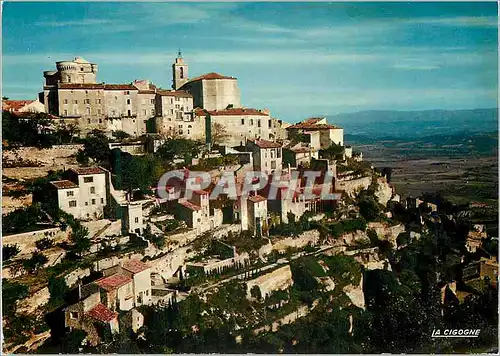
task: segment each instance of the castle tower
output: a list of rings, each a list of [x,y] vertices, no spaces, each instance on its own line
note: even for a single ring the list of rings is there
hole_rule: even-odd
[[[184,84],[188,81],[188,67],[187,63],[185,63],[182,57],[181,51],[179,51],[178,54],[177,59],[176,57],[175,62],[172,66],[173,78],[173,86],[172,84],[173,89],[177,90],[178,89]]]

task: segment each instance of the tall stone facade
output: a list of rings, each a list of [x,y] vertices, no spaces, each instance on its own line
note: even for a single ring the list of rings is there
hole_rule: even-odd
[[[97,65],[78,57],[71,61],[56,62],[57,71],[44,71],[45,83],[42,97],[46,112],[59,117],[61,121],[77,125],[82,136],[95,129],[105,131],[109,134],[116,131],[123,131],[135,137],[151,133],[156,133],[166,137],[183,137],[209,142],[213,123],[219,123],[225,127],[229,138],[224,144],[228,146],[244,145],[247,139],[257,139],[274,140],[286,138],[283,121],[271,117],[268,111],[242,107],[237,78],[211,73],[188,79],[188,63],[179,55],[172,65],[172,78],[174,90],[166,90],[159,88],[146,80],[136,80],[129,84],[109,84],[97,82]]]

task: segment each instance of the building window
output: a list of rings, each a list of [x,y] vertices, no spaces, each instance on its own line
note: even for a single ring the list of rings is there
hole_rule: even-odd
[[[144,108],[143,113],[144,117],[145,116],[147,112],[146,111]]]
[[[83,67],[79,68],[82,70],[80,71],[84,71],[84,68]]]
[[[86,109],[86,114],[89,115],[90,115],[91,111],[91,109],[92,108],[88,107]]]
[[[67,191],[67,197],[72,196],[74,196],[74,191]]]
[[[257,126],[260,127],[261,127],[261,121],[259,120],[257,120]]]
[[[69,207],[77,207],[77,202],[76,200],[73,200],[69,201]]]
[[[153,109],[151,109],[151,115],[154,115],[155,114],[155,110]]]
[[[131,110],[127,110],[128,115],[130,118],[131,114]]]
[[[130,105],[131,101],[130,99],[127,99],[127,105]]]
[[[84,99],[84,103],[86,104],[90,104],[90,99]]]
[[[277,151],[277,158],[281,158],[281,148],[278,148]]]
[[[104,198],[101,198],[101,204],[104,204]]]
[[[180,109],[180,105],[178,104],[176,104],[175,107],[176,109]]]
[[[173,109],[170,109],[170,114],[173,115],[174,111]]]
[[[129,95],[131,93],[128,91],[123,92],[127,95]]]
[[[276,169],[276,161],[271,161],[271,169]]]
[[[183,79],[184,77],[184,68],[182,67],[180,67],[180,78]]]
[[[73,100],[74,105],[75,104],[78,104],[78,100]]]
[[[139,217],[135,217],[135,221],[134,219],[135,223],[139,223]]]
[[[180,101],[180,98],[179,97],[175,97],[175,101]]]
[[[95,187],[90,187],[90,192],[91,194],[95,194]]]
[[[88,119],[88,124],[91,124],[91,119]]]
[[[66,110],[64,110],[64,116],[67,116],[68,115],[68,111]]]
[[[88,202],[85,202],[85,206],[88,206]]]
[[[253,123],[253,119],[250,119],[250,124],[252,127]]]
[[[84,177],[84,183],[89,183],[93,182],[93,177]]]
[[[96,204],[96,200],[94,199],[92,199],[92,205],[95,205]]]
[[[273,127],[272,126],[272,120],[269,120],[268,123],[269,128]]]
[[[70,319],[74,319],[72,320],[78,319],[78,312],[70,312]]]
[[[150,103],[153,104],[154,104],[155,100],[154,102],[154,99],[150,99]]]
[[[96,102],[97,104],[101,104],[101,99],[97,99]]]
[[[100,109],[98,109],[97,112],[98,114],[102,114],[102,110]]]
[[[64,99],[64,104],[68,104],[68,100],[66,99]]]

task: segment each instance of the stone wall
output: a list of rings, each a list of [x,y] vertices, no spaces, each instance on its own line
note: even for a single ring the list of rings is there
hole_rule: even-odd
[[[274,250],[281,251],[285,251],[289,248],[302,248],[308,245],[315,245],[319,242],[320,235],[318,230],[310,230],[302,233],[297,237],[289,237],[275,241],[274,242],[272,248]]]
[[[2,245],[12,245],[17,244],[21,250],[20,254],[15,257],[19,257],[29,255],[36,249],[36,241],[41,239],[45,237],[51,238],[56,243],[61,242],[67,240],[68,231],[63,231],[58,227],[53,228],[49,228],[35,231],[16,234],[8,235],[4,235],[2,238]]]
[[[252,299],[251,295],[251,291],[252,287],[256,286],[260,288],[261,295],[264,299],[268,295],[274,291],[279,290],[284,290],[290,287],[293,283],[292,275],[291,270],[289,264],[264,275],[258,277],[254,279],[247,282],[247,298]]]
[[[344,191],[351,197],[356,195],[356,193],[360,191],[369,187],[372,181],[372,177],[362,177],[360,178],[342,181],[340,180],[336,180],[335,185],[335,189],[338,191]]]

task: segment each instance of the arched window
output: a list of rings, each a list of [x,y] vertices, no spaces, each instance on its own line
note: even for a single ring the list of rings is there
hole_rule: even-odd
[[[180,78],[183,79],[184,77],[184,71],[183,67],[180,67]]]

